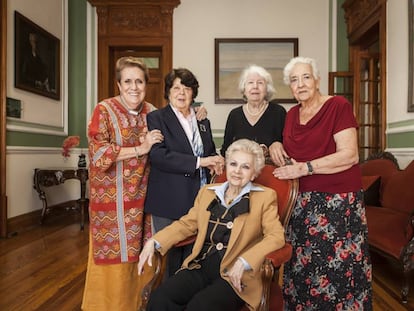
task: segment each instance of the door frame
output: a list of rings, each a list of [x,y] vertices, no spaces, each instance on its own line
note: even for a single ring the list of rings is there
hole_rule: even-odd
[[[6,150],[7,152],[6,143],[6,93],[7,63],[6,55],[7,47],[7,1],[1,1],[0,8],[0,18],[1,16],[0,29],[0,70],[0,237],[7,237],[7,207],[6,184]]]

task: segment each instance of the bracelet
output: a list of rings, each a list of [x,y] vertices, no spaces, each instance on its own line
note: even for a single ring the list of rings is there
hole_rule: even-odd
[[[136,146],[134,146],[134,150],[137,158],[139,158],[139,156],[140,156]]]

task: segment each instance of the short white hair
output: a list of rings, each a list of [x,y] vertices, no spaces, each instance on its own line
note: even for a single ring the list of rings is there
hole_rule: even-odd
[[[271,74],[264,68],[260,66],[256,65],[250,65],[245,68],[241,74],[239,81],[239,91],[244,95],[245,88],[246,82],[248,75],[255,73],[257,74],[265,80],[266,84],[266,89],[267,93],[265,99],[269,101],[273,96],[276,92],[275,88],[273,84],[273,80]]]
[[[299,63],[304,64],[308,64],[311,66],[312,70],[313,77],[317,80],[321,79],[320,78],[320,73],[316,62],[313,58],[305,57],[298,56],[291,59],[288,63],[284,68],[283,73],[283,80],[286,85],[290,85],[290,78],[291,72],[294,66]]]

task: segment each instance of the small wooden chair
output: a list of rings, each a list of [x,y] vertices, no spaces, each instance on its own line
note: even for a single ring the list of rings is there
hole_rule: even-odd
[[[260,305],[259,310],[283,310],[283,301],[281,289],[279,285],[279,268],[290,259],[292,252],[292,246],[287,242],[284,247],[267,255],[261,269],[262,270],[263,292]],[[277,192],[278,208],[278,212],[282,223],[286,230],[298,193],[298,180],[281,180],[274,177],[272,173],[276,167],[271,164],[266,164],[258,177],[253,182],[273,189]],[[159,285],[163,277],[163,272],[165,264],[165,257],[161,256],[158,252],[154,252],[154,258],[155,272],[153,277],[143,289],[141,295],[142,302],[139,310],[144,311],[148,302],[151,291]],[[212,177],[212,183],[221,183],[226,181],[225,171],[223,174]],[[177,246],[181,246],[194,241],[194,238],[180,242]],[[241,310],[249,310],[246,306]]]

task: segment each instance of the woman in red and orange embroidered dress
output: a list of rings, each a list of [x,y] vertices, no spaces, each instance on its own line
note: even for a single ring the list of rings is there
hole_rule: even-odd
[[[153,144],[161,142],[164,138],[159,130],[147,131],[146,115],[157,108],[144,101],[149,76],[147,66],[135,57],[121,57],[116,64],[116,77],[120,95],[104,100],[97,105],[93,113],[88,129],[90,163],[89,167],[90,189],[90,247],[84,295],[82,305],[82,310],[111,310],[136,311],[140,302],[139,291],[146,280],[141,280],[137,273],[137,263],[143,243],[151,234],[150,221],[144,217],[143,210],[149,170],[148,153]]]

